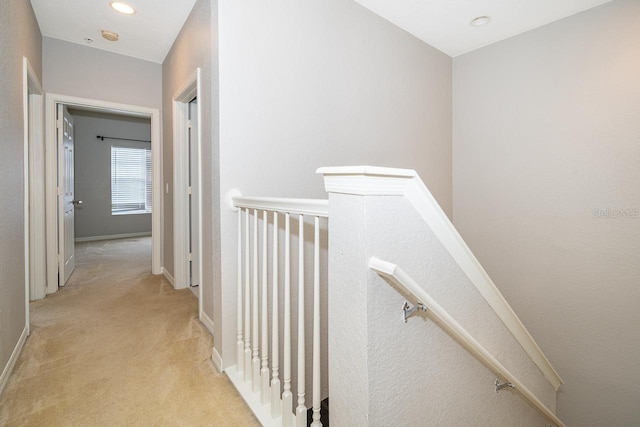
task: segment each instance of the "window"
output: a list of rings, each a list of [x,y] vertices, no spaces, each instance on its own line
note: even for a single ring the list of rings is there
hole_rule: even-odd
[[[118,215],[152,213],[152,184],[151,161],[151,150],[144,148],[128,148],[111,146],[111,189],[112,215]]]

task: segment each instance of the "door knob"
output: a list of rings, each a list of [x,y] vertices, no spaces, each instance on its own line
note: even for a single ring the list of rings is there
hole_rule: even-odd
[[[77,206],[78,205],[80,205],[84,202],[81,200],[72,200],[72,203]]]

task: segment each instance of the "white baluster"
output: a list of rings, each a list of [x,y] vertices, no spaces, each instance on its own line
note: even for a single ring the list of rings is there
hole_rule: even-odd
[[[314,288],[313,335],[313,412],[311,427],[321,427],[322,424],[320,420],[321,416],[320,412],[321,406],[321,378],[320,355],[320,288],[319,273],[320,269],[319,262],[319,252],[320,254],[319,239],[320,230],[319,221],[319,217],[315,216],[314,246],[314,280],[313,282]]]
[[[272,296],[272,368],[271,391],[271,414],[273,418],[277,418],[281,413],[280,389],[279,368],[279,326],[278,311],[279,307],[278,288],[278,212],[273,212],[273,263]]]
[[[259,290],[258,277],[258,211],[254,208],[253,243],[253,261],[252,304],[252,388],[253,392],[259,392],[259,372],[260,368],[259,349],[259,314],[258,310],[259,304],[259,299],[258,290]]]
[[[244,316],[245,323],[244,326],[244,380],[247,381],[251,379],[251,356],[250,341],[251,337],[250,310],[250,262],[250,253],[249,246],[250,238],[249,215],[250,217],[249,209],[245,209],[246,214],[245,219],[245,271]]]
[[[268,355],[269,348],[268,345],[268,260],[268,220],[267,211],[264,209],[262,221],[263,222],[262,259],[262,291],[261,300],[262,304],[261,311],[261,365],[260,376],[262,385],[261,390],[262,404],[268,403],[270,398],[269,391],[269,380]]]
[[[243,339],[243,332],[242,323],[243,319],[242,312],[242,255],[242,209],[238,209],[238,239],[237,243],[238,247],[237,257],[238,255],[237,278],[237,348],[236,367],[238,371],[241,371],[243,367],[243,350],[244,346]]]
[[[305,405],[305,339],[304,280],[304,216],[299,214],[299,239],[298,298],[298,373],[297,383],[298,393],[298,405],[296,409],[296,421],[297,427],[306,427],[307,423],[307,409]]]
[[[283,427],[290,427],[292,424],[292,405],[293,397],[291,391],[291,336],[290,313],[291,308],[290,303],[290,213],[285,213],[285,263],[284,296],[284,369],[283,377],[284,377],[282,400],[282,423]]]

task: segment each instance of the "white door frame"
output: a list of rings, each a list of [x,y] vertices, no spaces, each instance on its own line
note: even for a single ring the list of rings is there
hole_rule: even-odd
[[[25,311],[27,336],[30,332],[29,311],[29,300],[44,298],[46,270],[46,264],[44,258],[45,229],[44,218],[45,211],[44,200],[44,179],[43,106],[43,90],[38,78],[27,57],[23,57],[23,89],[24,145],[24,199],[23,203],[24,211],[24,237],[25,273]]]
[[[189,286],[188,267],[189,211],[187,187],[188,187],[188,163],[189,159],[188,144],[189,130],[188,126],[189,108],[189,102],[198,97],[197,110],[197,118],[198,126],[195,141],[192,140],[192,148],[197,149],[197,171],[198,209],[198,233],[202,230],[201,134],[202,123],[201,118],[201,109],[200,68],[197,68],[181,87],[173,96],[173,135],[174,169],[174,195],[173,199],[174,207],[174,287],[179,290]],[[199,238],[197,252],[198,259],[199,295],[199,317],[202,321],[203,306],[202,295],[202,238]]]
[[[160,114],[158,109],[64,95],[47,93],[46,98],[46,224],[47,246],[46,254],[47,262],[47,293],[55,293],[58,289],[58,252],[57,223],[58,219],[57,206],[57,192],[56,119],[56,104],[60,103],[71,106],[94,109],[98,111],[150,118],[151,122],[152,174],[152,267],[152,274],[161,274],[162,213],[163,208],[162,189],[162,145],[160,137]]]

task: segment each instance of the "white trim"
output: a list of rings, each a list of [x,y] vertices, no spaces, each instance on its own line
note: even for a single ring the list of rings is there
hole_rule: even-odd
[[[224,373],[223,363],[222,358],[215,347],[213,347],[212,352],[212,362],[214,366],[219,373]]]
[[[201,322],[210,333],[212,336],[214,333],[214,323],[212,319],[204,312],[200,312],[199,318]]]
[[[24,237],[25,281],[29,284],[29,273],[30,269],[29,262],[29,136],[29,120],[28,122],[29,112],[28,103],[29,67],[27,58],[23,56],[23,217]]]
[[[44,97],[36,77],[31,69],[28,73],[30,83],[35,83],[35,88],[29,88],[28,98],[29,108],[29,130],[29,195],[30,203],[29,207],[30,217],[29,231],[30,239],[30,300],[43,299],[46,295],[46,247],[45,210],[45,163],[44,128]]]
[[[327,199],[306,199],[284,198],[250,197],[235,196],[231,197],[235,208],[245,208],[272,211],[297,214],[309,215],[323,217],[328,217],[329,203]]]
[[[282,421],[282,414],[276,418],[271,417],[271,405],[263,405],[261,401],[261,393],[253,393],[251,381],[245,381],[243,373],[238,371],[235,366],[225,369],[225,372],[243,399],[251,409],[254,415],[263,427],[280,426],[284,425]],[[293,413],[290,414],[294,422],[295,421]],[[292,423],[291,425],[296,425]]]
[[[45,193],[46,239],[46,253],[47,273],[46,290],[47,294],[56,292],[58,288],[58,274],[57,215],[57,187],[56,124],[56,111],[55,102],[50,105],[49,100],[50,95],[46,95],[45,142],[45,183],[46,189]]]
[[[25,344],[28,334],[28,328],[25,326],[17,343],[11,355],[0,376],[0,395],[5,387]]]
[[[55,124],[56,110],[56,104],[60,103],[65,105],[92,109],[99,111],[151,118],[151,135],[153,180],[152,245],[152,274],[161,274],[162,218],[161,213],[163,209],[162,204],[162,143],[160,135],[161,117],[158,109],[57,94],[46,94],[46,208],[47,249],[46,253],[47,263],[47,293],[56,292],[58,288],[57,245],[57,218],[56,207],[57,203],[56,188],[57,177],[56,146],[56,128]]]
[[[75,242],[81,242],[96,241],[109,240],[129,238],[150,236],[153,234],[150,232],[135,232],[133,233],[125,233],[108,235],[92,236],[83,237],[75,238]]]
[[[405,292],[411,294],[417,302],[426,306],[429,317],[441,328],[480,362],[495,374],[501,382],[507,383],[531,405],[549,420],[558,426],[566,427],[564,423],[508,370],[484,347],[446,311],[421,287],[411,277],[395,264],[371,256],[368,267],[375,271],[382,277],[387,279]]]
[[[29,104],[28,100],[29,96],[29,66],[27,58],[23,56],[23,159],[23,222],[24,244],[24,267],[25,271],[24,275],[25,285],[25,325],[28,331],[30,323],[29,317],[30,271],[31,267],[30,258],[30,199],[29,180],[30,176],[29,169]]]
[[[187,200],[186,184],[187,180],[185,176],[187,172],[185,166],[186,159],[185,150],[185,136],[188,131],[187,124],[188,104],[174,101],[173,106],[173,221],[174,247],[174,276],[176,279],[176,289],[182,289],[188,287],[187,267],[188,235]]]
[[[417,173],[413,170],[366,166],[355,166],[353,167],[325,167],[317,169],[316,173],[323,174],[325,182],[325,190],[330,193],[337,193],[357,195],[403,195],[406,189],[407,179],[417,177]]]
[[[112,211],[111,215],[114,216],[139,215],[147,215],[152,213],[152,211],[150,210],[127,210],[125,211]]]
[[[46,273],[46,268],[41,251],[45,240],[44,217],[44,204],[39,202],[43,200],[44,166],[42,157],[44,152],[42,128],[43,120],[42,86],[27,57],[23,57],[23,198],[23,206],[25,289],[25,325],[27,336],[30,332],[30,311],[29,302],[32,296],[39,299],[44,297],[44,277]],[[30,191],[33,185],[35,191]]]
[[[202,107],[201,74],[200,67],[196,69],[172,97],[173,103],[173,175],[174,253],[174,268],[175,280],[174,288],[181,289],[188,287],[188,250],[189,228],[187,182],[188,184],[188,172],[187,168],[188,156],[188,124],[189,102],[198,97],[197,110],[197,132],[195,144],[198,160],[196,181],[198,204],[198,230],[199,236],[196,250],[198,273],[199,313],[203,313],[203,305],[202,290],[203,286],[202,261],[202,165],[201,161],[202,155],[202,116],[201,111]]]
[[[547,358],[464,241],[430,192],[415,171],[410,170],[362,166],[356,167],[320,168],[317,172],[325,175],[325,187],[328,192],[362,195],[404,195],[429,226],[452,257],[507,327],[529,356],[556,390],[564,383]]]
[[[165,278],[171,285],[171,286],[175,288],[175,282],[173,276],[167,271],[165,267],[162,267],[162,273],[161,273]]]

